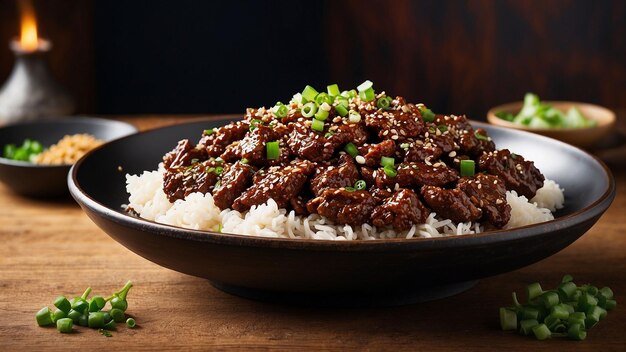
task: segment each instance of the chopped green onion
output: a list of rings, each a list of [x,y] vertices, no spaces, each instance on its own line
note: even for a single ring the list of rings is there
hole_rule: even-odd
[[[583,327],[584,325],[582,324],[576,323],[570,325],[567,331],[567,334],[568,338],[575,340],[583,340],[585,339],[587,334]]]
[[[317,111],[317,106],[314,102],[310,102],[308,103],[307,103],[302,107],[301,112],[304,117],[312,117]]]
[[[576,291],[577,287],[573,282],[569,281],[569,282],[562,283],[558,288],[558,292],[565,298],[569,298],[573,296],[573,295]]]
[[[352,123],[359,123],[361,120],[361,115],[356,111],[351,110],[349,113],[349,122]]]
[[[543,302],[546,309],[550,309],[551,308],[559,303],[559,297],[557,293],[552,291],[550,291],[545,293],[541,296]]]
[[[322,121],[326,120],[328,118],[329,112],[320,108],[315,115],[314,114],[315,119]]]
[[[266,158],[269,160],[275,160],[279,158],[280,154],[280,152],[279,141],[275,141],[271,142],[267,142],[266,145]]]
[[[475,162],[472,160],[461,160],[460,163],[460,170],[461,176],[467,176],[469,177],[474,176],[475,172]]]
[[[477,130],[474,134],[474,135],[478,140],[487,141],[490,139],[487,136],[480,134]]]
[[[604,307],[607,311],[610,310],[614,309],[616,306],[616,300],[612,299],[607,299],[605,304]]]
[[[383,170],[388,177],[396,177],[397,175],[397,170],[392,166],[386,165],[388,166],[383,167]]]
[[[309,85],[307,85],[301,94],[303,98],[304,98],[308,101],[314,101],[315,98],[318,94],[317,90],[316,90],[312,87]]]
[[[71,333],[72,331],[73,323],[72,319],[68,318],[63,318],[56,321],[56,326],[58,331],[62,333]]]
[[[358,151],[357,147],[352,143],[347,143],[344,148],[344,149],[350,156],[355,157],[359,154]]]
[[[392,99],[386,96],[383,96],[377,100],[377,107],[381,109],[386,109],[390,106],[391,100]]]
[[[354,187],[357,190],[365,190],[367,186],[366,182],[363,180],[359,180],[355,182]]]
[[[283,118],[287,116],[288,112],[288,107],[280,102],[278,102],[273,108],[272,110],[275,115],[280,118]]]
[[[214,173],[218,175],[221,175],[223,172],[223,167],[219,166],[215,167]]]
[[[344,187],[345,190],[349,192],[354,192],[355,190],[355,188],[353,187]]]
[[[543,295],[543,291],[540,284],[537,282],[531,284],[527,286],[527,296],[529,301],[535,299],[533,298],[539,297],[542,293]]]
[[[333,85],[328,85],[327,88],[328,95],[333,96],[338,96],[340,95],[340,91],[338,85],[336,84],[331,84]]]
[[[332,102],[332,98],[327,94],[323,92],[321,93],[320,93],[315,97],[315,101],[318,105],[322,105],[324,103],[331,104]]]
[[[608,299],[612,299],[614,296],[614,294],[612,290],[608,287],[602,287],[604,288],[600,289],[598,293],[602,296]]]
[[[205,135],[207,135],[208,136],[213,134],[214,132],[215,134],[215,128],[210,128],[212,129],[206,129],[203,131]]]
[[[71,309],[71,304],[67,299],[65,296],[60,296],[56,298],[54,302],[54,306],[58,308],[58,309],[68,314]]]
[[[387,166],[391,166],[392,168],[395,164],[395,159],[391,157],[388,157],[384,156],[382,157],[381,158],[380,165],[384,167]]]
[[[429,109],[425,107],[424,107],[420,109],[420,112],[424,121],[427,122],[433,122],[435,119],[435,114]]]
[[[572,275],[567,274],[565,275],[564,275],[561,281],[561,283],[567,283],[573,281],[573,279]],[[515,154],[513,153],[511,153],[511,158],[515,159]]]
[[[45,326],[53,324],[53,317],[51,312],[49,308],[45,307],[43,308],[37,312],[36,316],[36,320],[39,326]]]
[[[360,92],[367,91],[365,90],[372,89],[373,85],[373,82],[369,81],[371,80],[367,80],[360,84],[361,85],[357,86],[357,90]]]
[[[535,326],[539,325],[538,321],[535,319],[528,319],[520,321],[520,333],[524,335],[530,335],[532,332],[532,328],[536,327]]]
[[[325,131],[324,130],[324,122],[320,120],[316,119],[313,119],[311,124],[311,128],[316,131],[321,132]]]
[[[340,104],[335,106],[336,113],[343,117],[347,115],[348,114],[348,110],[344,105]]]
[[[368,102],[374,100],[375,98],[375,93],[373,89],[371,88],[367,89],[367,90],[359,92],[359,96],[361,100]]]
[[[262,125],[263,123],[264,122],[258,119],[254,119],[250,121],[250,126],[249,128],[250,132],[254,131],[260,123]]]
[[[517,328],[517,317],[516,313],[512,310],[505,308],[500,308],[499,313],[500,311],[500,322],[502,330],[516,330]]]
[[[578,300],[578,309],[581,310],[586,311],[595,306],[597,306],[598,302],[598,300],[593,296],[588,293],[583,293]]]
[[[249,162],[249,160],[245,158],[242,158],[240,161],[240,163],[244,164],[248,164]]]
[[[525,307],[521,309],[521,314],[520,314],[522,319],[534,319],[538,320],[539,318],[540,313],[538,309],[531,307]]]
[[[566,337],[576,340],[583,340],[586,336],[586,330],[590,329],[607,316],[608,312],[604,306],[610,301],[605,297],[613,297],[613,292],[609,287],[600,289],[591,285],[575,286],[572,276],[566,275],[562,280],[557,290],[550,290],[544,291],[538,283],[531,284],[527,287],[529,300],[527,304],[520,304],[513,291],[513,307],[502,307],[500,313],[502,322],[507,310],[514,313],[516,322],[520,326],[519,330],[520,334],[525,335],[531,330],[536,337],[541,340],[551,337]]]
[[[348,91],[348,98],[356,98],[358,94],[356,90],[352,89],[353,90]]]
[[[438,125],[437,128],[438,130],[442,132],[442,133],[447,131],[448,129],[449,128],[445,125]]]
[[[544,340],[550,337],[551,336],[551,332],[546,325],[547,324],[540,324],[538,325],[533,327],[532,330],[535,336],[538,340]]]
[[[409,143],[404,143],[400,144],[400,146],[401,148],[406,150],[407,149],[411,146],[410,145]]]
[[[562,320],[566,319],[569,317],[570,313],[567,308],[562,305],[563,304],[558,304],[551,307],[551,311],[550,315]]]
[[[134,328],[136,325],[136,321],[132,318],[128,318],[126,321],[127,326],[130,328]]]

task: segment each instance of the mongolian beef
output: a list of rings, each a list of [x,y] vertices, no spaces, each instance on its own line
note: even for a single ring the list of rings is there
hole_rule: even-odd
[[[529,200],[544,186],[544,177],[531,161],[506,149],[498,150],[485,130],[473,128],[465,116],[435,114],[424,105],[408,103],[403,97],[374,92],[371,81],[366,81],[355,90],[340,92],[336,85],[328,86],[328,92],[318,92],[309,85],[287,104],[278,103],[272,108],[248,109],[242,119],[221,127],[204,130],[198,142],[183,140],[163,158],[160,187],[169,203],[181,202],[191,197],[212,195],[212,204],[220,209],[242,214],[273,201],[279,209],[293,217],[323,219],[328,224],[358,228],[364,225],[401,232],[428,222],[431,213],[455,223],[479,223],[486,227],[503,228],[510,222],[512,209],[506,191],[513,191]],[[130,208],[136,210],[131,197]]]

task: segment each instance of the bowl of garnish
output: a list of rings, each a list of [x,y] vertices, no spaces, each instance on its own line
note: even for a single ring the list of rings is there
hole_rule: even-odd
[[[53,197],[68,194],[66,179],[70,167],[88,151],[104,143],[136,132],[137,128],[127,123],[97,118],[83,117],[71,117],[67,118],[58,118],[8,125],[0,128],[0,180],[14,192],[25,196],[46,197]]]
[[[539,97],[532,93],[527,93],[523,102],[517,102],[500,105],[489,110],[487,116],[488,121],[492,124],[505,127],[518,129],[540,134],[549,137],[583,148],[592,148],[611,132],[615,123],[615,113],[607,108],[592,104],[579,102],[561,101],[540,101]]]

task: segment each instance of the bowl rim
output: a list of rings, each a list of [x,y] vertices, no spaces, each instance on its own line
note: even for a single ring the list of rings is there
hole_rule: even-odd
[[[589,157],[603,169],[607,186],[601,196],[589,205],[570,214],[546,222],[509,229],[500,229],[474,234],[428,238],[410,238],[378,239],[369,241],[357,240],[347,241],[308,239],[279,238],[223,233],[190,229],[164,224],[134,216],[108,207],[87,194],[78,182],[78,172],[84,161],[106,145],[102,145],[90,151],[73,166],[68,174],[68,186],[70,193],[88,215],[92,212],[107,220],[136,230],[173,238],[225,245],[246,246],[262,248],[281,248],[332,251],[370,251],[375,250],[384,251],[390,247],[399,246],[406,250],[413,250],[417,248],[439,248],[464,247],[470,245],[479,245],[543,235],[552,232],[548,227],[567,228],[601,215],[610,205],[615,197],[616,187],[614,178],[609,168],[598,158],[578,148],[555,139],[517,129],[513,133],[524,133],[526,137],[543,139],[547,143],[555,143],[561,147]],[[120,138],[118,141],[144,134],[186,124],[203,123],[229,120],[208,119],[192,121],[148,130]],[[511,129],[471,120],[472,127],[500,129],[510,133]]]
[[[524,101],[517,101],[501,104],[493,107],[488,110],[487,115],[488,122],[492,125],[499,126],[503,126],[516,129],[534,132],[550,132],[554,133],[581,132],[610,127],[616,122],[616,115],[614,111],[606,107],[591,103],[574,101],[552,100],[541,101],[552,106],[566,104],[571,105],[592,107],[593,108],[601,110],[609,117],[606,122],[602,121],[602,122],[592,118],[594,121],[598,121],[597,126],[583,127],[546,128],[544,127],[531,127],[524,125],[515,123],[502,119],[495,114],[498,112],[510,109],[514,106],[523,105]]]
[[[137,127],[130,123],[122,121],[109,119],[98,117],[92,117],[84,115],[79,115],[75,116],[48,117],[32,121],[22,121],[0,126],[0,130],[9,129],[15,127],[44,124],[56,124],[54,123],[67,124],[77,122],[81,124],[88,124],[104,126],[105,125],[115,125],[128,127],[131,132],[127,135],[112,139],[104,140],[105,143],[121,138],[127,137],[138,132]],[[0,153],[0,164],[17,167],[37,169],[68,169],[74,164],[37,164],[26,161],[15,160],[4,158]]]

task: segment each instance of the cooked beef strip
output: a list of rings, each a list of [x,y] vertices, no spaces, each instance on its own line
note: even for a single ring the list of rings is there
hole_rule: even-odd
[[[341,156],[340,161],[337,165],[324,166],[318,167],[315,175],[311,180],[311,190],[315,196],[319,196],[324,189],[329,188],[352,187],[359,178],[359,173],[352,158],[349,155],[345,154]]]
[[[259,205],[264,203],[271,198],[276,202],[279,208],[286,208],[291,198],[295,197],[302,189],[309,176],[314,171],[314,164],[306,160],[297,160],[284,167],[273,166],[269,168],[263,177],[255,177],[253,185],[240,195],[233,203],[232,208],[239,211],[243,211],[247,210],[254,205]]]
[[[206,160],[206,153],[202,150],[194,147],[188,139],[184,139],[179,141],[175,149],[167,153],[163,158],[164,168],[177,168],[183,166],[188,166],[192,164],[192,160],[201,161]]]
[[[479,173],[472,177],[462,177],[457,184],[457,188],[463,191],[470,199],[474,205],[482,210],[484,219],[498,228],[504,227],[510,219],[511,207],[506,200],[506,188],[503,180],[496,176]]]
[[[376,201],[368,191],[346,191],[345,188],[327,188],[318,196],[307,203],[307,208],[309,212],[323,216],[336,223],[358,226],[369,221],[371,213],[376,205]]]
[[[203,131],[203,135],[198,144],[198,148],[205,148],[209,157],[219,157],[226,149],[226,147],[235,141],[241,140],[245,136],[249,129],[249,124],[245,121],[237,121],[221,127],[213,129],[214,133],[208,134]]]
[[[215,171],[217,167],[222,165],[213,159],[202,162],[195,162],[188,166],[182,166],[166,169],[163,181],[163,190],[171,203],[179,199],[183,199],[190,194],[196,192],[206,193],[212,191],[215,184],[220,177]]]
[[[380,166],[381,159],[384,155],[384,157],[394,157],[396,153],[396,145],[394,141],[390,139],[381,142],[377,144],[370,144],[364,145],[359,148],[359,154],[363,156],[365,160],[365,165],[372,167],[376,167]]]
[[[389,225],[393,226],[394,230],[399,231],[408,230],[415,224],[424,223],[429,215],[429,211],[422,203],[415,192],[409,189],[404,189],[395,193],[390,197],[385,200],[383,204],[376,207],[371,216],[372,222],[375,226],[382,227]]]
[[[506,188],[514,190],[519,194],[531,199],[535,196],[537,189],[541,188],[545,179],[539,170],[534,166],[534,162],[525,160],[521,155],[514,155],[507,148],[493,152],[485,153],[479,158],[478,163],[479,169],[500,177],[506,183]]]
[[[405,112],[401,110],[375,110],[361,109],[361,115],[365,117],[365,125],[376,130],[379,139],[405,140],[408,137],[414,137],[418,136],[423,127],[423,123],[420,117],[419,111],[411,112]]]
[[[289,202],[290,202],[291,209],[293,209],[296,215],[306,215],[310,214],[306,206],[306,200],[301,196],[297,196],[292,198],[291,198]]]
[[[245,191],[250,184],[255,171],[250,165],[244,164],[239,161],[229,167],[227,171],[224,172],[219,184],[219,187],[215,187],[213,194],[213,198],[216,205],[223,210],[229,208],[231,208],[234,201],[241,193]]]
[[[312,161],[323,161],[331,159],[334,152],[334,147],[324,136],[324,135],[312,130],[310,126],[310,121],[299,121],[294,124],[293,129],[290,134],[288,145],[292,153],[303,159],[306,159]]]
[[[420,162],[411,162],[407,163],[403,163],[397,166],[397,175],[393,177],[388,176],[381,167],[375,171],[375,183],[378,188],[389,188],[394,189],[396,184],[401,188],[410,188],[425,185],[442,186],[457,180],[459,176],[457,171],[448,167],[442,162],[438,162],[434,164],[430,165]]]
[[[450,219],[455,222],[461,222],[476,221],[482,217],[482,213],[481,209],[476,207],[465,193],[459,189],[445,189],[435,186],[423,186],[421,190],[421,194],[426,204],[431,208],[441,217],[445,219]]]

